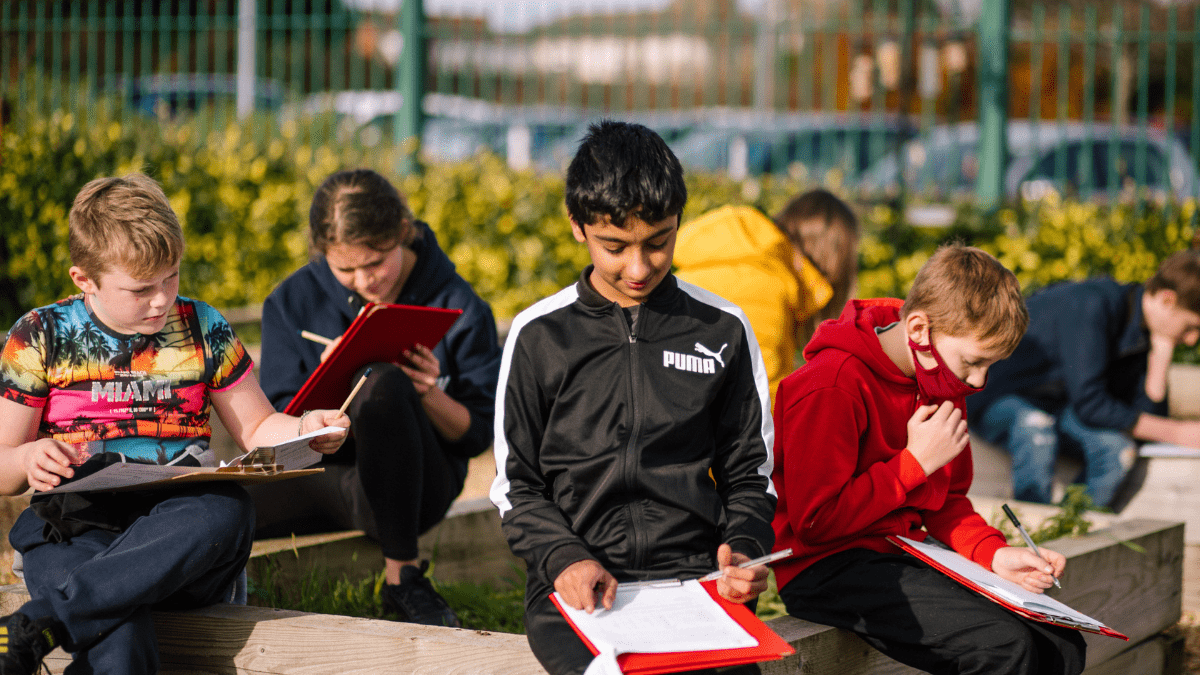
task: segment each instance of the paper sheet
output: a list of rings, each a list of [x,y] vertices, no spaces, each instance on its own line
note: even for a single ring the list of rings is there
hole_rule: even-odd
[[[218,470],[214,467],[169,466],[129,462],[111,465],[95,473],[42,493],[53,493],[105,491],[145,484],[190,474],[214,473]],[[314,437],[344,430],[339,427],[325,427],[275,446],[275,462],[287,470],[306,468],[319,461],[322,455],[310,449],[307,443]]]
[[[270,447],[274,449],[275,463],[287,470],[302,469],[318,463],[323,455],[311,449],[308,444],[310,440],[316,437],[345,430],[340,427],[324,427],[315,431],[297,437],[291,440]],[[229,464],[222,463],[222,467]]]
[[[1055,618],[1064,619],[1071,623],[1081,624],[1093,628],[1098,628],[1105,625],[1099,621],[1079,612],[1059,601],[1044,594],[1036,594],[1017,584],[1011,582],[957,553],[931,544],[916,541],[903,537],[897,537],[944,567],[963,577],[1014,605]]]
[[[1139,450],[1139,455],[1143,457],[1197,458],[1200,458],[1200,448],[1196,448],[1166,443],[1146,443],[1141,446]]]
[[[696,580],[666,586],[618,588],[613,608],[609,611],[599,607],[591,614],[571,608],[559,595],[558,599],[563,610],[579,630],[604,654],[633,652],[648,653],[703,651],[757,646],[758,642],[723,609]]]

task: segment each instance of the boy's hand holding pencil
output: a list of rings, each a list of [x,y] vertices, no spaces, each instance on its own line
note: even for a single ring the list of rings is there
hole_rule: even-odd
[[[743,553],[735,553],[728,544],[720,544],[717,554],[718,568],[722,573],[717,582],[717,591],[722,597],[733,602],[744,603],[752,600],[767,589],[769,569],[765,564],[747,567],[740,566],[752,560]]]

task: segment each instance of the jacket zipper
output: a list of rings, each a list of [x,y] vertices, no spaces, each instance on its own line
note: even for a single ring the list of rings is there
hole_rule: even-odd
[[[622,308],[618,308],[617,316],[628,337],[630,395],[634,422],[623,458],[622,472],[627,494],[634,495],[637,462],[636,450],[642,419],[638,382],[639,360],[637,345],[638,338],[637,329],[630,327]],[[632,545],[631,568],[641,569],[645,546],[642,537],[641,528],[634,526],[640,521],[633,501],[628,501],[626,507]],[[645,320],[645,305],[641,305],[636,325],[642,325]]]

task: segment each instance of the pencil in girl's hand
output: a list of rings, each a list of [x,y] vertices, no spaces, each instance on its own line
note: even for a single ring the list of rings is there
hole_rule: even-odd
[[[311,332],[306,330],[300,330],[299,333],[301,337],[327,346],[333,343],[334,340]]]
[[[343,414],[359,390],[365,383],[372,369],[368,368],[363,374],[342,405],[338,410],[339,414]]]

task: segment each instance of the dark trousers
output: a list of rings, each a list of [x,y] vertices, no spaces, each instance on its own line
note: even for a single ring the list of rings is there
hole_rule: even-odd
[[[567,621],[550,600],[548,594],[541,594],[541,598],[526,598],[525,626],[530,647],[537,659],[550,675],[577,675],[584,672],[593,659],[592,653],[578,636]],[[755,663],[743,666],[677,672],[688,672],[697,675],[719,674],[724,675],[756,675],[761,672]]]
[[[779,591],[789,614],[812,622],[851,630],[881,652],[902,663],[934,674],[1079,674],[1084,668],[1086,647],[1081,632],[1024,619],[968,589],[911,556],[880,553],[863,549],[853,549],[828,556],[805,570]]]
[[[253,505],[244,489],[231,483],[213,483],[148,493],[137,519],[122,532],[92,529],[65,542],[47,542],[43,537],[44,521],[27,508],[8,533],[11,545],[23,555],[26,584],[32,599],[18,610],[32,618],[52,616],[66,628],[65,648],[74,654],[74,660],[65,672],[69,675],[100,673],[142,674],[158,672],[159,662],[151,609],[186,609],[227,601],[233,584],[244,568],[251,550],[254,521]]]
[[[465,478],[465,466],[446,454],[408,376],[394,364],[372,364],[373,373],[347,410],[353,435],[339,451],[320,466],[326,468],[323,474],[249,487],[258,513],[257,539],[359,528],[379,543],[385,557],[396,560],[411,560],[418,556],[418,536],[440,522],[456,497],[461,493]]]

